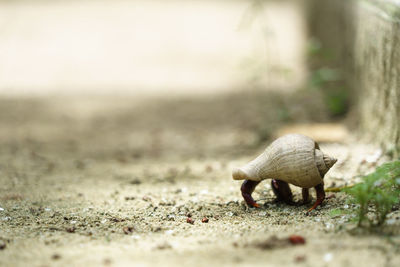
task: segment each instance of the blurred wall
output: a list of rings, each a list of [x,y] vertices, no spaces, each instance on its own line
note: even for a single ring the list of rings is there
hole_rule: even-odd
[[[228,1],[194,0],[101,0],[43,1],[0,1],[0,94],[57,93],[64,92],[119,93],[153,92],[157,93],[222,91],[226,89],[261,86],[296,88],[305,81],[304,69],[305,20],[301,11],[301,5],[295,1],[271,1],[237,0]]]
[[[355,105],[352,110],[356,110],[360,121],[360,132],[370,140],[380,144],[389,152],[394,152],[398,157],[400,148],[400,1],[394,0],[372,0],[368,1],[362,0],[309,0],[309,10],[310,34],[320,40],[322,47],[332,53],[333,57],[327,57],[319,63],[337,67],[341,69],[343,79],[339,82],[344,86],[352,90],[351,102]]]
[[[349,110],[352,100],[352,78],[352,62],[354,42],[354,20],[353,18],[355,1],[341,1],[343,0],[321,1],[309,0],[307,3],[309,39],[308,48],[308,67],[310,71],[310,86],[314,87],[322,92],[328,109],[333,117],[339,117],[345,115]]]

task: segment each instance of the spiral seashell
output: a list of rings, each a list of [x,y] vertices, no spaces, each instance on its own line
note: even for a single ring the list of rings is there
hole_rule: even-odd
[[[308,137],[300,134],[289,134],[279,138],[272,143],[267,148],[263,153],[243,167],[233,169],[232,176],[234,180],[245,180],[260,181],[266,179],[278,179],[291,184],[304,188],[310,188],[322,183],[324,176],[338,160],[325,154],[320,150],[319,146],[315,141]]]

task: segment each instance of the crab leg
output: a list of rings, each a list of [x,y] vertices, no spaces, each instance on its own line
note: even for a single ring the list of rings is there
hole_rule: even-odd
[[[257,181],[245,180],[242,185],[241,188],[242,195],[245,201],[249,206],[259,208],[260,206],[255,201],[252,197],[251,195],[255,188],[260,182],[261,181]]]
[[[292,205],[296,204],[293,201],[293,196],[290,188],[288,183],[280,180],[272,179],[271,183],[271,187],[278,200],[283,201],[287,204]]]
[[[317,206],[321,205],[321,204],[325,198],[324,184],[322,183],[316,186],[315,187],[317,198],[317,199],[313,206],[308,210],[306,214],[307,214],[311,211],[315,209]]]
[[[309,198],[309,189],[307,188],[302,188],[302,192],[303,204],[309,203],[310,199]]]

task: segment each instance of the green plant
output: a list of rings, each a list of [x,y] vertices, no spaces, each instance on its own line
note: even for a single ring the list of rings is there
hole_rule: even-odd
[[[363,182],[359,183],[352,187],[343,190],[352,197],[350,201],[359,205],[358,216],[357,215],[358,222],[358,226],[362,226],[365,221],[369,222],[369,226],[379,226],[383,224],[386,218],[386,215],[392,210],[394,206],[400,202],[400,161],[393,161],[395,162],[386,163],[380,166],[372,173],[363,177]],[[370,211],[372,211],[373,215],[372,217],[367,216]]]
[[[345,85],[344,77],[342,72],[335,62],[336,57],[332,51],[328,51],[316,38],[310,38],[307,52],[310,70],[309,85],[309,89],[322,91],[328,111],[332,117],[339,117],[345,115],[348,110],[348,90]]]

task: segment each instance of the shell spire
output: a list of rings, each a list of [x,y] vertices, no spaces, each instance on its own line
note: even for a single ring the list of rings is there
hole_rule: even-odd
[[[323,160],[327,168],[330,169],[337,161],[337,159],[333,157],[327,156],[329,155],[324,154],[323,156]]]

